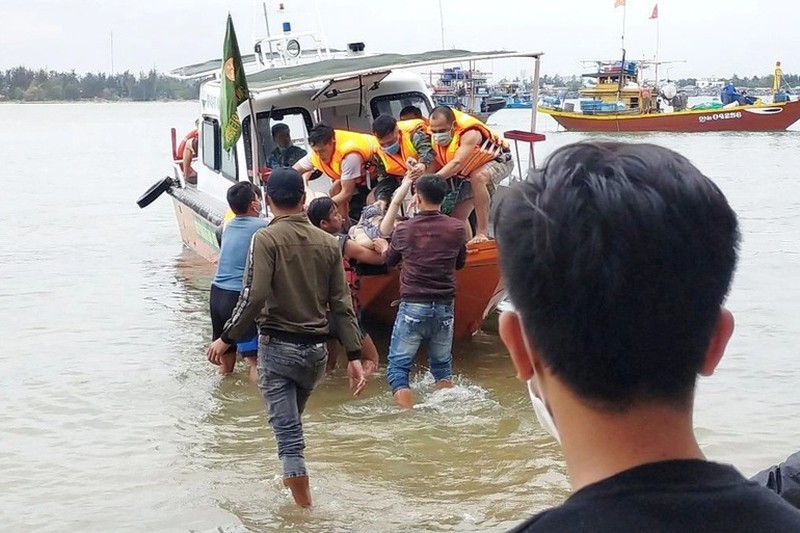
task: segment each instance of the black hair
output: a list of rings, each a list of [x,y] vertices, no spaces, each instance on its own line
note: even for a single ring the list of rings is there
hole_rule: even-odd
[[[426,203],[431,204],[440,205],[443,201],[448,191],[448,186],[444,179],[440,178],[435,175],[430,174],[421,176],[414,184],[416,191]]]
[[[400,120],[405,120],[409,118],[415,118],[422,119],[423,117],[422,111],[419,107],[412,105],[408,105],[401,109],[399,114]]]
[[[447,106],[437,106],[432,110],[430,114],[430,118],[432,119],[436,116],[440,116],[446,119],[449,124],[455,122],[456,118],[452,108]]]
[[[323,220],[328,220],[329,217],[333,209],[337,208],[335,202],[329,197],[321,197],[312,200],[306,209],[306,212],[310,222],[315,226],[319,228]]]
[[[397,125],[397,121],[393,116],[386,114],[381,114],[372,122],[372,130],[374,135],[379,139],[380,139],[394,132]]]
[[[235,184],[228,189],[226,196],[230,209],[237,215],[241,215],[247,213],[251,202],[257,197],[261,199],[261,192],[259,188],[246,180]]]
[[[273,125],[271,129],[271,133],[272,137],[274,137],[279,133],[283,131],[289,132],[290,130],[289,126],[287,124],[283,123],[277,123]]]
[[[655,401],[684,408],[689,407],[696,379],[718,319],[736,265],[739,236],[737,218],[720,189],[684,157],[659,145],[610,142],[586,142],[564,146],[552,154],[540,171],[532,171],[525,182],[516,185],[498,206],[495,226],[501,269],[511,300],[522,321],[525,333],[552,372],[584,401],[601,409],[622,411],[639,402]]]
[[[308,135],[308,141],[311,146],[314,146],[323,144],[327,144],[333,141],[334,137],[334,130],[327,124],[323,122],[320,122],[313,126]]]

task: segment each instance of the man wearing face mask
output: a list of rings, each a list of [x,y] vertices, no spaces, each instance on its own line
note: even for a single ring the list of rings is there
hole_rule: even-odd
[[[721,191],[683,156],[656,145],[601,142],[572,144],[560,149],[498,206],[496,229],[501,268],[514,309],[502,314],[498,329],[544,429],[560,441],[573,494],[561,505],[534,516],[514,530],[524,532],[742,532],[763,531],[800,532],[800,513],[772,492],[749,481],[731,466],[706,461],[693,432],[692,415],[697,375],[711,376],[721,359],[734,327],[733,315],[722,306],[729,289],[737,258],[739,235],[737,218]]]
[[[390,201],[392,192],[407,173],[413,178],[419,178],[422,174],[433,172],[436,156],[432,148],[430,136],[427,132],[427,126],[425,121],[421,119],[414,119],[398,121],[390,115],[383,114],[377,117],[373,122],[372,127],[373,133],[379,142],[379,154],[387,175],[384,180],[389,179],[392,183],[387,194],[375,194],[378,199],[385,198]]]
[[[270,154],[267,161],[267,166],[273,169],[292,166],[307,154],[306,150],[294,145],[293,145],[289,126],[284,123],[278,123],[272,126],[271,131],[272,137],[275,147]]]
[[[492,193],[504,178],[509,176],[513,170],[514,164],[507,143],[500,134],[493,131],[476,118],[446,106],[438,106],[430,113],[429,128],[437,161],[441,168],[435,175],[445,179],[455,178],[458,190],[451,216],[466,222],[474,208],[476,215],[476,231],[471,243],[488,241],[489,213]]]

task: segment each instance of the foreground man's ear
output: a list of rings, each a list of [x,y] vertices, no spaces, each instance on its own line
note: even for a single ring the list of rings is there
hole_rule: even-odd
[[[517,373],[517,377],[522,381],[528,381],[533,375],[533,362],[529,347],[526,340],[520,316],[516,311],[505,311],[499,316],[498,326],[499,334],[509,353]]]
[[[717,324],[714,330],[703,362],[698,373],[703,376],[709,376],[713,374],[724,354],[726,348],[734,330],[734,318],[731,312],[725,308],[721,308]]]

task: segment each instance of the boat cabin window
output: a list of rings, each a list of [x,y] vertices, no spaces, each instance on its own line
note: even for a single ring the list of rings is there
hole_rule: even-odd
[[[431,108],[428,97],[424,94],[419,92],[407,92],[375,97],[370,102],[370,107],[373,118],[377,118],[380,114],[389,114],[398,119],[400,112],[404,107],[412,105],[418,107],[426,117],[430,115]]]
[[[320,119],[335,129],[340,129],[365,133],[371,133],[371,121],[366,110],[358,103],[349,103],[319,108]]]
[[[218,159],[218,144],[217,140],[219,136],[218,129],[218,121],[208,118],[204,118],[202,124],[201,130],[202,144],[202,155],[204,165],[212,170],[218,170],[219,166]]]
[[[295,107],[297,108],[274,109],[270,111],[257,113],[257,127],[260,146],[259,154],[259,167],[265,167],[271,153],[276,147],[271,134],[272,127],[278,124],[286,124],[289,128],[293,145],[309,151],[307,136],[312,124],[311,114],[305,108]],[[252,176],[252,150],[250,116],[246,116],[242,123],[243,138],[247,168]]]
[[[222,146],[219,123],[215,118],[204,117],[201,127],[202,149],[202,156],[203,164],[210,169],[216,172],[220,172],[223,176],[232,181],[237,181],[237,162],[235,149],[228,151],[223,150]]]

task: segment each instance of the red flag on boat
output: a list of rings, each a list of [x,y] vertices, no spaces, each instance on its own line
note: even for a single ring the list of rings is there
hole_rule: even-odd
[[[615,0],[615,2],[614,7],[625,6],[625,1],[627,0]]]
[[[649,19],[657,19],[658,17],[658,4],[655,4],[651,16],[650,15]]]

